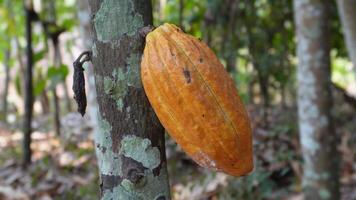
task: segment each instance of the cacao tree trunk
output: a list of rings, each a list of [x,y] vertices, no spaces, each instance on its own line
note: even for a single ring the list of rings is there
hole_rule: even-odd
[[[26,55],[27,59],[25,75],[25,88],[24,95],[25,93],[24,109],[23,130],[24,134],[23,143],[23,160],[22,167],[26,169],[31,162],[31,157],[32,153],[30,145],[31,143],[31,137],[32,127],[31,127],[33,107],[33,92],[32,73],[33,61],[32,38],[32,23],[31,10],[33,9],[32,5],[32,1],[28,1],[24,0],[25,17],[26,31],[26,42],[27,40]]]
[[[92,49],[92,60],[94,68],[95,80],[99,110],[99,132],[94,137],[101,178],[101,199],[139,199],[156,200],[170,199],[164,144],[164,130],[158,120],[145,95],[140,78],[140,65],[142,53],[144,46],[144,39],[139,35],[138,31],[141,27],[152,24],[152,14],[151,1],[141,0],[90,0],[90,4],[92,16],[94,43]]]
[[[339,13],[343,27],[344,37],[345,37],[345,41],[348,51],[349,56],[354,66],[355,72],[356,74],[356,1],[354,0],[337,0],[337,2]]]
[[[340,198],[339,187],[337,144],[337,137],[332,124],[331,110],[332,106],[330,66],[330,50],[328,32],[329,34],[328,6],[324,0],[294,0],[294,9],[297,34],[297,56],[299,61],[297,70],[298,92],[298,108],[300,136],[301,143],[304,162],[303,189],[306,200],[326,200],[324,199],[336,200]]]

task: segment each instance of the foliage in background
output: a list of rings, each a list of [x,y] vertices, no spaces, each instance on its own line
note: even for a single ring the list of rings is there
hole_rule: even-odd
[[[300,153],[298,144],[295,111],[295,92],[296,88],[295,75],[297,61],[295,55],[295,30],[292,9],[292,1],[254,0],[153,0],[155,27],[165,22],[181,25],[185,31],[205,41],[216,53],[225,66],[232,63],[229,59],[233,56],[236,70],[231,72],[231,76],[235,79],[242,99],[248,104],[252,105],[249,110],[254,123],[255,135],[259,143],[255,144],[255,152],[259,152],[255,171],[252,175],[240,179],[228,178],[225,184],[218,185],[211,191],[206,191],[210,183],[220,178],[216,173],[202,171],[178,150],[167,151],[167,154],[178,154],[182,157],[169,158],[170,175],[173,189],[180,188],[182,184],[192,193],[198,188],[204,188],[199,191],[207,196],[215,196],[221,199],[279,199],[274,196],[276,190],[299,192],[300,186],[300,175],[298,169],[301,163]],[[23,71],[20,61],[24,62],[24,49],[26,44],[24,36],[24,23],[23,0],[0,0],[0,63],[5,61],[5,51],[12,47],[10,64],[12,73],[12,85],[16,88],[18,96],[22,97]],[[55,66],[50,61],[51,56],[48,52],[48,48],[44,43],[45,39],[42,25],[36,21],[34,25],[34,90],[35,95],[39,101],[43,93],[67,78],[72,68],[65,65]],[[333,82],[344,88],[355,82],[356,78],[346,52],[344,40],[335,2],[331,1],[330,6],[332,58],[332,78]],[[342,105],[343,110],[337,110],[335,124],[340,126],[338,130],[343,137],[344,145],[341,150],[347,162],[343,162],[344,176],[343,181],[347,182],[352,176],[349,171],[353,161],[352,145],[355,120],[351,113],[344,115],[345,111],[352,111],[341,97],[335,101],[337,106]],[[78,22],[76,18],[76,4],[74,0],[56,1],[56,21],[58,26],[65,28],[70,37],[76,37]],[[74,190],[67,189],[62,198],[83,198],[96,199],[98,177],[94,177],[89,186],[82,185]],[[47,170],[52,167],[51,162],[60,158],[53,159],[48,156],[42,158],[37,164],[41,166],[32,173],[33,185],[40,185],[45,174],[52,178],[52,172]],[[15,141],[10,143],[0,156],[0,166],[4,165],[9,158],[19,159],[21,153],[18,145]],[[75,145],[63,144],[63,148],[50,153],[68,151],[73,152],[79,158],[86,154],[94,158],[94,151],[92,146],[89,152],[84,152]],[[264,119],[254,118],[260,114],[260,105],[267,99],[271,108],[269,113],[270,117]],[[65,40],[61,45],[66,54],[71,54],[79,38]],[[68,178],[84,169],[78,167],[66,166],[59,169]],[[231,2],[238,2],[237,10],[233,13],[235,17],[231,18]],[[97,172],[89,167],[96,167],[91,162],[87,162],[85,173]],[[278,110],[284,97],[288,109]],[[43,8],[36,6],[35,9],[43,16]],[[4,74],[3,66],[0,65],[0,76]],[[341,119],[345,121],[347,128],[342,127]],[[176,195],[186,192],[177,189]],[[286,119],[278,124],[272,122],[282,120],[278,118]],[[168,143],[176,146],[172,140],[167,139]],[[34,121],[36,130],[40,125]],[[17,135],[10,132],[8,137]],[[270,127],[261,126],[268,123]],[[50,130],[46,130],[43,134],[47,134]],[[45,124],[52,124],[46,120]],[[37,153],[42,151],[37,149]]]

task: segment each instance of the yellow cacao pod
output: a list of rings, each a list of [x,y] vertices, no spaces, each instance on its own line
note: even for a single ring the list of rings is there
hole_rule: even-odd
[[[191,158],[201,166],[218,170],[234,176],[241,176],[250,172],[253,168],[252,143],[252,137],[250,123],[247,113],[240,99],[233,81],[211,49],[201,41],[185,33],[175,25],[165,24],[150,32],[147,36],[141,67],[141,76],[146,94],[152,106],[160,121],[171,136]]]

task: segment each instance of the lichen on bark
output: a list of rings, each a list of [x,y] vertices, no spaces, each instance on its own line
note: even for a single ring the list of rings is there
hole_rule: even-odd
[[[142,16],[136,12],[135,12],[132,1],[105,0],[101,3],[101,7],[95,16],[94,22],[98,40],[104,42],[108,42],[112,40],[120,39],[121,36],[125,34],[131,36],[135,34],[137,29],[143,26]]]
[[[145,167],[151,170],[159,166],[160,162],[160,153],[158,148],[157,147],[153,147],[151,146],[151,142],[150,140],[145,138],[145,139],[135,136],[125,136],[121,142],[121,152],[124,156],[129,157],[141,163]]]
[[[115,98],[117,102],[117,106],[118,110],[122,111],[123,105],[123,99],[127,94],[129,88],[127,87],[131,87],[142,88],[142,84],[140,80],[140,56],[142,55],[136,54],[132,54],[127,60],[126,70],[125,72],[123,68],[115,68],[111,76],[105,77],[103,79],[104,89],[106,94],[110,95],[114,100]]]
[[[99,159],[98,160],[98,164],[101,174],[117,176],[122,175],[121,165],[122,165],[121,159],[118,153],[113,152],[112,149],[112,142],[110,137],[110,133],[112,130],[112,128],[109,122],[107,122],[98,112],[98,119],[99,131],[94,133],[94,138],[96,149],[96,154]],[[117,159],[112,159],[112,158],[116,158]]]

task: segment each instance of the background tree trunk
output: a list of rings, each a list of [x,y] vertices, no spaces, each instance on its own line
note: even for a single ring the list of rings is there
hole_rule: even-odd
[[[354,66],[355,72],[356,74],[356,1],[354,0],[337,0],[337,2],[339,13],[343,27],[343,29],[345,40],[346,45],[348,50],[349,56]]]
[[[20,44],[19,39],[16,35],[14,38],[16,46],[16,55],[19,67],[19,69],[20,77],[23,79],[21,80],[25,80],[25,70],[24,55],[24,51]],[[22,81],[21,88],[21,96],[24,97],[25,95],[25,88],[26,86],[24,81]]]
[[[54,49],[54,60],[56,64],[54,64],[58,67],[60,67],[63,63],[62,61],[62,57],[60,49],[61,43],[60,45],[59,34],[56,39],[56,41],[53,41]],[[62,85],[65,101],[65,106],[67,111],[70,112],[72,111],[71,98],[70,100],[67,84],[66,79],[61,83],[61,87]]]
[[[31,155],[32,153],[30,145],[31,143],[31,134],[32,130],[31,125],[32,120],[33,104],[33,92],[32,73],[33,61],[32,38],[32,18],[31,11],[33,8],[32,1],[28,1],[24,0],[24,6],[26,18],[26,38],[27,44],[26,51],[27,63],[25,75],[25,92],[24,90],[25,95],[24,100],[25,98],[24,104],[25,110],[24,108],[23,130],[24,134],[23,145],[23,168],[26,168],[31,162]]]
[[[90,3],[93,15],[94,43],[92,48],[95,79],[99,109],[99,123],[100,133],[95,135],[95,144],[99,165],[101,181],[101,199],[138,199],[157,200],[170,199],[164,144],[164,130],[158,120],[145,95],[140,78],[140,65],[142,53],[144,46],[144,39],[138,34],[138,30],[142,27],[152,23],[152,10],[150,1],[142,0],[91,0]]]
[[[5,52],[5,59],[4,63],[5,71],[5,80],[3,96],[2,102],[3,100],[2,109],[2,115],[4,122],[7,122],[8,103],[7,99],[9,87],[10,77],[10,60],[11,50],[9,47]]]
[[[330,112],[332,105],[330,67],[330,51],[328,33],[328,28],[329,22],[327,18],[328,15],[326,2],[322,0],[316,0],[312,1],[304,0],[294,0],[294,7],[298,41],[297,48],[297,55],[299,60],[297,73],[298,87],[298,107],[300,136],[304,162],[303,186],[306,200],[320,200],[324,199],[336,200],[340,198],[339,190],[338,165],[338,157],[336,147],[337,138],[332,124],[332,120]]]
[[[181,29],[184,30],[183,21],[184,5],[185,4],[184,0],[179,0],[179,17],[178,24]]]
[[[234,81],[236,85],[237,81],[236,79],[237,67],[236,63],[237,59],[237,52],[236,43],[237,36],[236,38],[235,30],[237,22],[237,18],[238,10],[239,0],[231,0],[222,3],[225,3],[226,9],[222,10],[222,12],[226,12],[227,11],[229,12],[228,17],[228,22],[225,24],[227,25],[225,29],[224,35],[223,46],[222,50],[224,55],[224,58],[226,62],[226,69],[232,76]]]
[[[60,63],[59,46],[59,41],[58,39],[59,35],[55,35],[52,29],[51,31],[49,27],[45,26],[44,27],[45,35],[47,40],[45,41],[46,45],[47,48],[48,46],[48,39],[50,39],[52,43],[52,47],[53,57],[52,65],[56,67],[59,67]],[[57,94],[57,86],[55,86],[50,90],[52,91],[53,105],[54,110],[53,114],[54,126],[54,130],[56,134],[56,135],[60,135],[61,126],[60,119],[60,105],[59,98]],[[43,9],[44,16],[46,23],[53,25],[51,26],[56,26],[56,21],[55,2],[52,0],[43,0],[42,2],[44,5],[44,11]],[[64,84],[64,88],[66,88],[65,83]],[[63,91],[68,94],[66,90]]]

